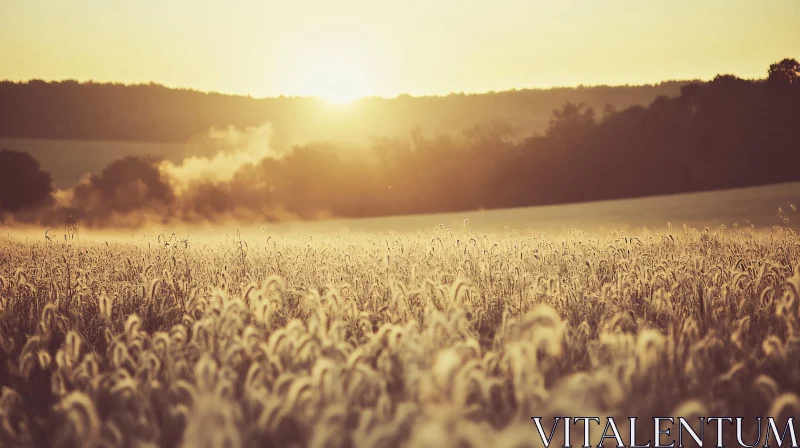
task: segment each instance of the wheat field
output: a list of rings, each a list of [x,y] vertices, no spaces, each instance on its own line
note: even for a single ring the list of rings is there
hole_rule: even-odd
[[[607,229],[593,236],[575,230],[560,239],[530,232],[477,233],[465,222],[459,227],[405,233],[290,236],[271,235],[215,241],[163,234],[145,241],[109,242],[82,240],[73,230],[34,239],[4,237],[0,242],[0,442],[1,446],[118,447],[178,446],[195,447],[355,447],[542,446],[530,416],[596,415],[617,417],[679,415],[797,416],[800,412],[800,240],[788,229],[721,228],[628,234]]]

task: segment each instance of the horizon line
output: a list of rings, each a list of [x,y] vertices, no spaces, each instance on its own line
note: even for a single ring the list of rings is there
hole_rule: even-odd
[[[390,100],[408,97],[416,99],[433,98],[446,98],[452,96],[476,96],[531,91],[544,91],[566,89],[587,89],[608,87],[612,88],[627,87],[653,87],[670,83],[705,83],[714,79],[686,78],[688,79],[668,79],[655,82],[633,84],[629,83],[621,84],[589,84],[510,87],[502,90],[462,91],[453,91],[446,93],[428,93],[424,94],[400,93],[393,96],[375,95],[361,96],[347,103],[354,103],[364,100]],[[54,79],[31,78],[15,80],[5,78],[0,80],[0,84],[7,83],[25,85],[35,82],[41,82],[49,84],[76,83],[80,85],[109,85],[129,87],[156,86],[171,90],[188,91],[210,95],[217,95],[265,100],[291,99],[328,101],[313,95],[283,94],[276,96],[255,96],[251,93],[238,93],[216,90],[207,90],[189,86],[182,86],[170,85],[154,81],[143,82],[97,81],[92,79],[80,80],[72,78]],[[747,81],[759,81],[767,78],[744,78],[731,74],[718,74],[714,76],[731,75]]]

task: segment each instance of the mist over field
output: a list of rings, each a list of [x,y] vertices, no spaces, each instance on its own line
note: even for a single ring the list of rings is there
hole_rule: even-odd
[[[11,150],[3,151],[4,189],[0,198],[0,211],[8,225],[60,226],[72,219],[82,226],[132,228],[148,225],[223,223],[250,224],[458,212],[587,202],[783,183],[800,180],[800,108],[800,88],[795,61],[787,59],[769,67],[767,80],[746,80],[723,74],[708,82],[683,85],[677,97],[660,96],[646,106],[637,105],[620,110],[608,105],[601,113],[583,103],[569,102],[554,110],[544,131],[521,138],[500,122],[476,125],[457,133],[427,134],[417,127],[404,136],[373,138],[362,144],[323,139],[286,147],[274,145],[275,127],[271,122],[248,128],[213,127],[189,139],[184,156],[177,158],[145,153],[121,157],[66,188],[53,188],[51,177],[29,154]],[[789,204],[773,204],[773,210]]]

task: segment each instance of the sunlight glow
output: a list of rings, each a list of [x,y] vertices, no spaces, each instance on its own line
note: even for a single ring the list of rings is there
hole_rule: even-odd
[[[324,1],[206,0],[200,8],[194,0],[109,2],[102,0],[48,2],[0,0],[0,79],[19,80],[36,79],[158,84],[257,97],[318,96],[339,104],[360,96],[439,95],[559,86],[658,83],[664,80],[711,79],[724,72],[748,79],[766,76],[765,67],[786,57],[800,58],[800,0],[705,0],[638,1],[626,0],[580,0],[557,2],[509,0],[470,0],[382,2],[363,0]]]
[[[372,94],[374,85],[368,70],[368,66],[360,54],[351,48],[337,47],[329,47],[320,50],[314,51],[307,55],[297,74],[298,90],[308,92],[311,96],[315,96],[332,104],[341,105],[350,103],[359,98]]]

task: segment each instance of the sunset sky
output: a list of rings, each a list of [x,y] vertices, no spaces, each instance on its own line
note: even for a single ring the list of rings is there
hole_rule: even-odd
[[[167,85],[257,96],[314,95],[336,101],[371,95],[386,96],[408,93],[416,95],[505,90],[515,88],[603,84],[650,83],[668,79],[708,79],[719,73],[732,73],[745,78],[764,77],[769,64],[785,57],[800,58],[800,0],[679,0],[659,1],[627,0],[411,0],[395,1],[357,0],[205,0],[142,0],[121,2],[102,0],[47,1],[1,0],[0,11],[0,79],[73,79],[133,83],[153,81]]]

